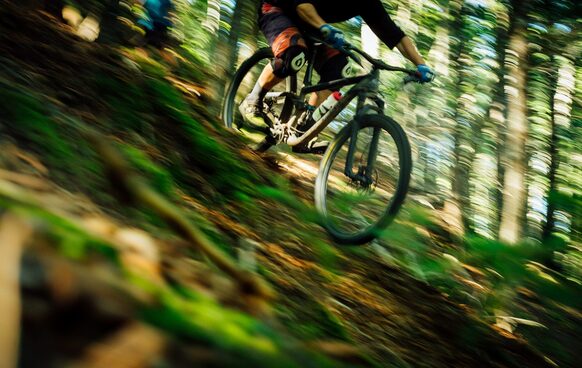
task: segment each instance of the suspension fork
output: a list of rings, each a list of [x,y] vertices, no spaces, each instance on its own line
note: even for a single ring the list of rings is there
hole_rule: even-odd
[[[359,167],[356,173],[354,173],[354,159],[357,148],[358,135],[360,124],[358,120],[355,120],[351,125],[351,133],[350,140],[344,173],[348,178],[362,183],[367,186],[373,183],[372,175],[374,171],[374,167],[377,159],[380,134],[381,128],[374,128],[374,130],[370,144],[367,149],[369,150],[366,165],[365,167]]]
[[[384,101],[376,95],[371,97],[367,94],[363,93],[358,98],[357,109],[358,113],[351,126],[351,130],[350,141],[344,174],[351,179],[358,181],[367,186],[373,183],[372,175],[377,158],[380,135],[381,128],[374,128],[374,130],[370,144],[368,148],[369,151],[365,168],[360,167],[355,174],[353,169],[354,163],[354,157],[356,153],[357,147],[358,134],[360,126],[360,119],[365,115],[365,111],[370,110],[374,111],[378,113],[383,113],[384,107]],[[365,102],[369,97],[377,106],[366,106]]]
[[[372,174],[374,170],[374,166],[375,166],[378,153],[378,149],[380,134],[381,129],[377,127],[374,130],[372,138],[369,149],[367,164],[364,174],[368,183],[371,184],[372,182]]]
[[[355,119],[350,125],[351,133],[350,140],[344,173],[347,177],[353,180],[358,180],[358,173],[354,174],[353,170],[354,160],[354,156],[356,152],[359,127],[359,120]]]

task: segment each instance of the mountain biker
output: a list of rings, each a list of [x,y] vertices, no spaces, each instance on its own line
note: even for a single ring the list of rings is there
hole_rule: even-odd
[[[314,67],[321,77],[320,83],[348,77],[350,67],[347,55],[339,51],[346,43],[343,33],[329,24],[345,21],[360,15],[374,33],[391,49],[395,47],[408,59],[417,66],[419,81],[423,83],[431,81],[434,75],[412,42],[392,20],[384,8],[380,0],[359,0],[355,1],[339,0],[262,0],[260,4],[258,22],[261,30],[267,39],[273,51],[274,57],[261,74],[252,91],[241,104],[240,109],[246,123],[257,129],[264,130],[271,124],[263,111],[263,99],[267,92],[286,77],[296,74],[307,62],[308,45],[301,33],[308,33],[319,35],[330,47],[323,44],[318,52]],[[330,95],[333,91],[320,91],[310,96],[308,109],[314,109]],[[328,142],[310,142],[311,146],[299,151],[318,153],[326,148]]]

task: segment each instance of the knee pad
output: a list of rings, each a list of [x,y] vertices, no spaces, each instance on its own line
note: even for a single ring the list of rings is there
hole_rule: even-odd
[[[274,58],[271,63],[274,73],[278,78],[284,78],[293,75],[297,74],[301,68],[305,65],[307,60],[306,49],[302,47],[298,46],[293,46],[284,51],[284,53],[279,56]]]

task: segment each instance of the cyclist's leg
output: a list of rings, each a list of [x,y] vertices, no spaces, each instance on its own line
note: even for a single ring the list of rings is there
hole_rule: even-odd
[[[349,77],[351,73],[351,66],[348,57],[344,54],[337,50],[324,45],[318,46],[316,62],[314,66],[321,78],[319,82],[327,82],[343,78]],[[313,106],[317,106],[323,102],[332,92],[331,90],[324,90],[312,94],[308,103]]]
[[[262,3],[259,13],[259,26],[267,39],[273,51],[274,58],[270,64],[265,67],[253,89],[245,101],[247,105],[256,107],[253,109],[248,109],[260,113],[262,106],[262,101],[267,92],[287,76],[295,74],[301,69],[306,62],[306,55],[307,45],[299,30],[291,18],[286,15],[281,8],[272,5],[267,3]]]
[[[256,129],[260,129],[261,130],[271,125],[271,123],[263,112],[263,101],[265,94],[278,84],[282,79],[277,77],[274,73],[271,64],[267,64],[261,73],[251,92],[244,100],[240,106],[239,109],[246,122]]]
[[[337,50],[323,45],[316,50],[316,58],[314,67],[320,76],[320,82],[327,82],[347,77],[349,70],[349,61],[346,55],[341,53]],[[293,151],[299,153],[316,153],[321,154],[328,148],[329,142],[325,141],[321,141],[316,138],[302,147],[293,146]],[[324,90],[313,93],[310,97],[309,104],[314,108],[319,105],[333,92],[330,90]],[[314,122],[313,119],[309,119],[304,125],[297,127],[301,131],[305,131],[309,129]]]

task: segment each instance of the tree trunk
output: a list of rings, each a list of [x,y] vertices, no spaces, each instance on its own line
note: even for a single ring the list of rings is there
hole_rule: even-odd
[[[546,241],[555,229],[555,212],[562,209],[556,202],[556,195],[560,190],[561,185],[565,183],[563,172],[571,170],[566,167],[573,167],[575,163],[567,163],[570,156],[566,147],[564,147],[560,137],[564,137],[566,132],[571,132],[572,104],[576,86],[574,84],[576,77],[575,67],[568,58],[560,56],[556,58],[560,66],[558,70],[554,94],[552,97],[552,116],[551,125],[552,131],[550,145],[550,166],[548,174],[549,184],[547,199],[547,206],[546,221],[543,228],[542,238]],[[571,217],[576,217],[574,213],[570,213]],[[563,170],[562,163],[564,161],[564,167],[567,170]]]
[[[545,240],[549,239],[554,228],[555,222],[554,213],[556,208],[553,196],[557,189],[556,176],[557,169],[559,164],[557,128],[554,117],[552,117],[551,126],[552,131],[550,141],[550,166],[548,174],[549,185],[547,199],[546,221],[543,227],[542,235],[542,239]],[[555,107],[554,99],[552,99],[552,111],[555,111],[554,105]]]
[[[215,60],[224,60],[225,62],[216,64],[215,77],[216,84],[214,89],[218,106],[223,102],[221,100],[224,93],[225,88],[228,83],[230,78],[235,72],[239,49],[238,43],[241,36],[253,31],[253,24],[256,20],[253,14],[258,4],[258,0],[238,0],[235,5],[231,17],[231,28],[228,34],[224,30],[220,30],[214,55]]]
[[[239,51],[238,42],[243,36],[253,32],[256,21],[255,11],[258,5],[258,0],[238,0],[234,9],[231,29],[229,34],[229,38],[227,46],[227,57],[224,59],[227,60],[226,69],[226,77],[229,78],[234,74],[237,62]]]
[[[453,108],[455,112],[454,119],[454,128],[452,133],[454,141],[453,156],[455,165],[451,168],[452,188],[452,197],[445,204],[445,210],[455,216],[453,220],[456,225],[464,233],[467,228],[468,222],[467,212],[470,208],[469,201],[469,178],[470,162],[464,162],[462,151],[463,142],[465,135],[465,123],[461,122],[462,116],[461,112],[462,106],[459,102],[462,92],[460,87],[463,77],[461,72],[462,68],[462,64],[458,60],[466,60],[466,58],[460,58],[464,51],[463,32],[464,17],[463,10],[463,0],[450,1],[449,8],[451,23],[449,27],[457,33],[452,35],[456,41],[450,46],[449,59],[453,62],[457,63],[456,68],[459,71],[451,77],[453,89]]]
[[[502,162],[504,154],[504,145],[506,138],[506,111],[507,101],[504,89],[504,80],[505,72],[504,61],[506,57],[506,51],[509,40],[508,35],[510,20],[507,8],[500,9],[495,13],[498,19],[496,52],[498,56],[499,66],[497,70],[497,75],[499,79],[499,83],[495,88],[493,103],[489,111],[489,115],[495,131],[497,132],[495,148],[495,156],[497,165],[496,176],[496,186],[493,191],[493,198],[495,205],[496,212],[492,228],[492,232],[496,237],[499,233],[502,215],[503,195],[504,168]]]
[[[515,23],[510,31],[509,44],[509,49],[506,55],[505,64],[507,75],[505,88],[507,95],[507,136],[503,161],[504,171],[503,200],[501,221],[499,235],[500,240],[512,244],[518,242],[522,235],[526,197],[525,188],[525,174],[526,166],[525,147],[528,129],[527,122],[526,91],[526,62],[528,54],[526,35],[525,16],[525,10],[526,2],[513,1],[514,11],[513,18]]]

